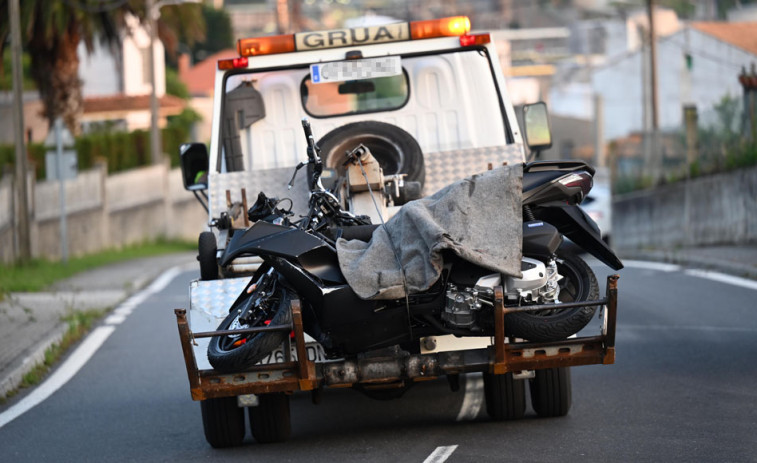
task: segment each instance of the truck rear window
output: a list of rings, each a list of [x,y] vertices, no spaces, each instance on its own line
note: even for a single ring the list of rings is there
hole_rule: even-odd
[[[314,117],[330,117],[399,109],[407,103],[409,96],[409,89],[407,73],[403,71],[402,75],[336,82],[313,83],[309,75],[303,79],[300,89],[300,93],[303,106],[308,114]]]

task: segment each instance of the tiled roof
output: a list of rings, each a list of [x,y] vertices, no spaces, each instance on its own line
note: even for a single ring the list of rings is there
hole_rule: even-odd
[[[757,22],[692,22],[692,27],[704,33],[742,49],[752,54],[757,55]]]
[[[150,95],[125,95],[121,94],[117,95],[104,97],[90,97],[84,99],[84,113],[123,112],[150,109]],[[165,95],[159,99],[159,105],[161,112],[177,113],[183,110],[186,105],[185,101],[173,95]]]
[[[237,58],[239,55],[235,49],[227,49],[216,53],[197,63],[187,70],[180,73],[180,78],[186,85],[191,95],[196,96],[208,96],[213,94],[215,73],[218,60],[223,59]]]

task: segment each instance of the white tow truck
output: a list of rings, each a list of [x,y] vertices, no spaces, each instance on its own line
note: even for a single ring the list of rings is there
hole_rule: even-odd
[[[341,173],[344,153],[363,143],[381,166],[381,203],[388,208],[378,213],[372,200],[358,186],[349,196],[349,208],[358,214],[387,216],[401,203],[433,192],[455,180],[507,163],[524,163],[527,145],[531,152],[551,145],[544,104],[529,105],[523,111],[527,133],[522,135],[507,89],[495,48],[489,33],[471,33],[468,17],[450,17],[436,20],[405,22],[377,26],[242,39],[238,43],[239,57],[217,62],[212,131],[209,149],[203,143],[182,145],[181,154],[185,187],[196,194],[208,211],[208,230],[199,236],[200,279],[190,285],[190,311],[177,309],[176,314],[193,399],[201,401],[206,438],[214,448],[240,444],[245,434],[244,413],[248,406],[253,436],[260,442],[285,440],[289,434],[289,401],[268,398],[274,393],[318,390],[323,387],[367,386],[360,383],[332,384],[325,380],[329,369],[356,367],[324,358],[322,349],[303,331],[299,303],[293,303],[292,344],[275,351],[255,369],[230,375],[213,371],[206,358],[207,341],[260,262],[255,258],[240,258],[221,268],[218,262],[233,232],[249,226],[248,210],[259,191],[287,200],[294,215],[306,212],[308,191],[303,174],[290,184],[295,166],[307,156],[301,134],[302,119],[308,117],[326,165],[337,178]],[[533,404],[545,416],[564,415],[570,406],[570,385],[565,366],[614,362],[616,279],[608,280],[604,325],[599,336],[543,344],[520,344],[504,338],[504,306],[499,305],[497,335],[476,346],[462,346],[453,339],[427,340],[421,352],[434,366],[413,378],[406,367],[400,367],[412,382],[446,374],[453,381],[461,372],[482,371],[494,374],[521,372],[514,391],[487,391],[487,404],[514,400],[525,407],[525,385],[528,377],[540,395],[554,397],[549,404]],[[398,372],[387,367],[385,381],[390,382]],[[505,418],[494,411],[495,419]]]

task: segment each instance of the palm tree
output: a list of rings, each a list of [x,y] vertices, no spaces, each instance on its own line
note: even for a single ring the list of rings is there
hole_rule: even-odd
[[[146,17],[144,0],[25,0],[20,4],[21,16],[22,39],[25,43],[24,47],[31,57],[31,73],[43,101],[44,113],[51,127],[57,117],[61,117],[72,133],[79,134],[79,121],[83,112],[82,83],[78,75],[79,61],[77,50],[80,41],[84,43],[89,54],[93,52],[96,41],[111,48],[117,47],[123,36],[129,33],[126,23],[127,15],[133,15],[143,22]],[[181,7],[165,8],[158,29],[159,38],[166,37],[169,51],[177,42],[169,40],[177,34],[166,25],[176,24],[184,30],[182,35],[190,40],[200,40],[204,38],[205,28],[199,5],[182,5]],[[8,0],[0,0],[0,57],[4,49],[9,32]]]

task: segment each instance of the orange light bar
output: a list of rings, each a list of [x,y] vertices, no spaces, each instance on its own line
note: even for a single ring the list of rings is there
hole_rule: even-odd
[[[469,35],[467,34],[460,36],[460,42],[461,46],[465,47],[469,46],[484,45],[490,43],[491,39],[490,34],[485,33],[483,34],[479,34]]]
[[[248,58],[244,57],[237,58],[218,60],[218,70],[229,70],[233,69],[246,68],[248,65]]]
[[[295,52],[295,39],[292,33],[287,35],[269,36],[263,37],[240,39],[237,46],[240,56],[246,57],[260,55],[265,55],[292,52]]]
[[[419,21],[414,21],[410,23],[411,29],[411,39],[420,39],[449,36],[461,36],[467,33],[470,29],[470,21],[468,17],[464,16],[458,16],[433,20]]]

